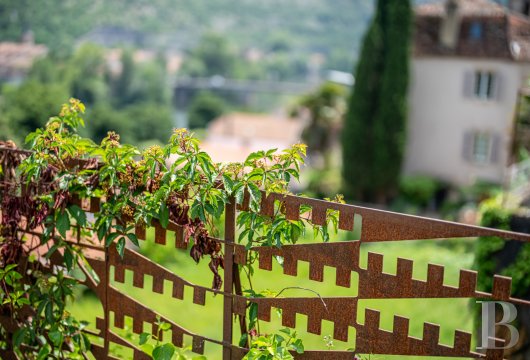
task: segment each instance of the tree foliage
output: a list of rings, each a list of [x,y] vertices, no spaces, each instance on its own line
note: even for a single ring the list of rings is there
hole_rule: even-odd
[[[219,34],[207,33],[199,41],[197,45],[189,50],[181,70],[181,75],[195,77],[205,77],[222,76],[227,78],[246,79],[267,79],[279,81],[294,80],[305,81],[308,74],[308,56],[295,51],[290,47],[288,38],[281,38],[282,34],[274,36],[272,43],[265,46],[266,48],[261,51],[254,48],[257,52],[257,59],[251,60],[247,58],[244,49],[237,46],[231,39]]]
[[[343,170],[344,192],[348,197],[370,201],[386,201],[397,189],[402,162],[407,112],[406,107],[408,80],[408,65],[411,22],[411,10],[409,1],[394,0],[388,1],[378,0],[376,14],[364,38],[362,53],[356,68],[355,75],[356,82],[351,97],[343,133]]]
[[[188,112],[190,128],[205,128],[210,122],[223,114],[227,111],[227,104],[223,99],[213,94],[205,92],[200,92],[194,99],[191,104]]]
[[[478,238],[475,248],[475,260],[473,266],[478,272],[478,279],[477,288],[482,291],[491,292],[492,288],[491,278],[497,273],[507,276],[512,278],[512,293],[516,296],[524,297],[528,296],[530,287],[530,279],[528,275],[530,271],[530,243],[511,245],[515,240],[507,241],[501,238],[492,236]],[[481,203],[479,209],[481,226],[497,228],[504,230],[521,231],[521,220],[518,224],[519,228],[514,228],[516,223],[513,218],[524,217],[526,208],[522,207],[507,206],[503,203],[502,194],[486,200]]]
[[[136,143],[147,141],[166,141],[173,124],[173,120],[169,86],[163,64],[159,60],[135,65],[130,49],[122,52],[122,72],[113,75],[106,66],[103,49],[94,45],[84,44],[71,56],[58,58],[52,54],[35,62],[26,81],[19,87],[6,85],[3,90],[0,106],[0,130],[6,128],[0,134],[0,139],[11,139],[21,144],[26,134],[44,125],[50,116],[57,112],[62,104],[69,96],[74,95],[91,106],[88,115],[92,120],[87,128],[82,131],[84,135],[100,141],[111,130],[120,132],[127,142]]]
[[[343,86],[329,82],[324,84],[315,91],[302,97],[299,101],[297,112],[308,111],[309,122],[302,135],[304,141],[308,146],[310,155],[312,153],[320,154],[325,156],[331,149],[332,144],[337,140],[337,136],[341,126],[346,106],[345,102],[346,90]]]
[[[48,118],[57,112],[65,98],[68,98],[68,90],[60,84],[55,83],[51,84],[46,84],[30,79],[19,87],[5,87],[2,93],[3,97],[0,107],[0,123],[10,131],[0,133],[0,138],[7,140],[11,134],[12,139],[20,143],[26,134],[44,125]]]
[[[190,50],[182,67],[182,73],[194,77],[209,77],[217,75],[221,75],[225,77],[236,77],[240,67],[241,61],[234,44],[225,37],[215,33],[206,33],[200,40],[197,46]]]
[[[1,0],[0,5],[0,41],[19,41],[24,33],[29,30],[33,31],[36,43],[43,43],[50,47],[51,51],[61,56],[71,54],[76,38],[88,31],[93,23],[94,19],[90,14],[94,14],[93,0],[42,0],[38,1],[26,0]]]
[[[111,86],[114,99],[114,103],[119,107],[127,105],[130,101],[132,89],[132,85],[135,68],[132,52],[130,49],[126,49],[122,52],[121,59],[121,70],[120,74],[116,76]]]
[[[85,44],[78,49],[70,60],[65,72],[68,79],[71,96],[75,97],[90,105],[103,101],[108,96],[108,89],[104,79],[105,71],[105,62],[103,49],[93,44]]]

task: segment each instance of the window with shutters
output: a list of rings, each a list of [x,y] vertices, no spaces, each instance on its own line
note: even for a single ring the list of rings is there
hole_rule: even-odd
[[[494,96],[494,87],[495,77],[493,72],[485,71],[476,71],[474,79],[474,93],[475,97],[482,99],[492,99]]]
[[[501,78],[499,73],[497,72],[486,70],[477,70],[475,71],[469,71],[465,73],[464,82],[464,97],[471,99],[478,99],[487,101],[496,100],[501,100],[500,93]]]
[[[470,162],[477,164],[489,164],[496,163],[498,159],[499,143],[500,139],[499,135],[481,131],[472,131],[465,134],[464,141],[464,158]]]
[[[473,138],[472,157],[473,161],[477,163],[488,163],[490,158],[491,148],[491,137],[489,134],[481,133],[475,133]]]

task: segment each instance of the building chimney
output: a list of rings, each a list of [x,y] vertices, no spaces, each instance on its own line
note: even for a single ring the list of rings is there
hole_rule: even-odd
[[[446,0],[445,7],[445,15],[442,21],[440,32],[440,43],[445,47],[450,49],[454,49],[457,45],[460,30],[461,20],[461,16],[459,10],[459,0]]]

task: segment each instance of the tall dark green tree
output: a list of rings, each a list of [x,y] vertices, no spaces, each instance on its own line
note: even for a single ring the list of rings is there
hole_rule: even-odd
[[[409,71],[409,55],[412,12],[409,0],[378,0],[375,16],[364,38],[362,52],[355,73],[356,82],[351,96],[343,133],[343,174],[344,192],[347,197],[358,200],[383,202],[388,200],[395,192],[398,185],[404,149],[407,112],[406,106]]]

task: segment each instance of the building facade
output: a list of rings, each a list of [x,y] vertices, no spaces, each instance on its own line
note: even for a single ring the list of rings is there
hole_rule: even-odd
[[[519,89],[526,84],[530,75],[530,21],[526,15],[488,0],[447,0],[442,2],[420,5],[416,9],[413,59],[411,65],[411,76],[408,133],[404,172],[410,175],[426,175],[435,177],[457,186],[466,186],[478,181],[502,183],[511,157],[515,111]]]
[[[25,78],[31,67],[36,59],[44,57],[48,52],[47,47],[43,45],[34,43],[33,33],[29,31],[24,34],[21,42],[0,42],[0,85],[3,83],[20,84]]]

